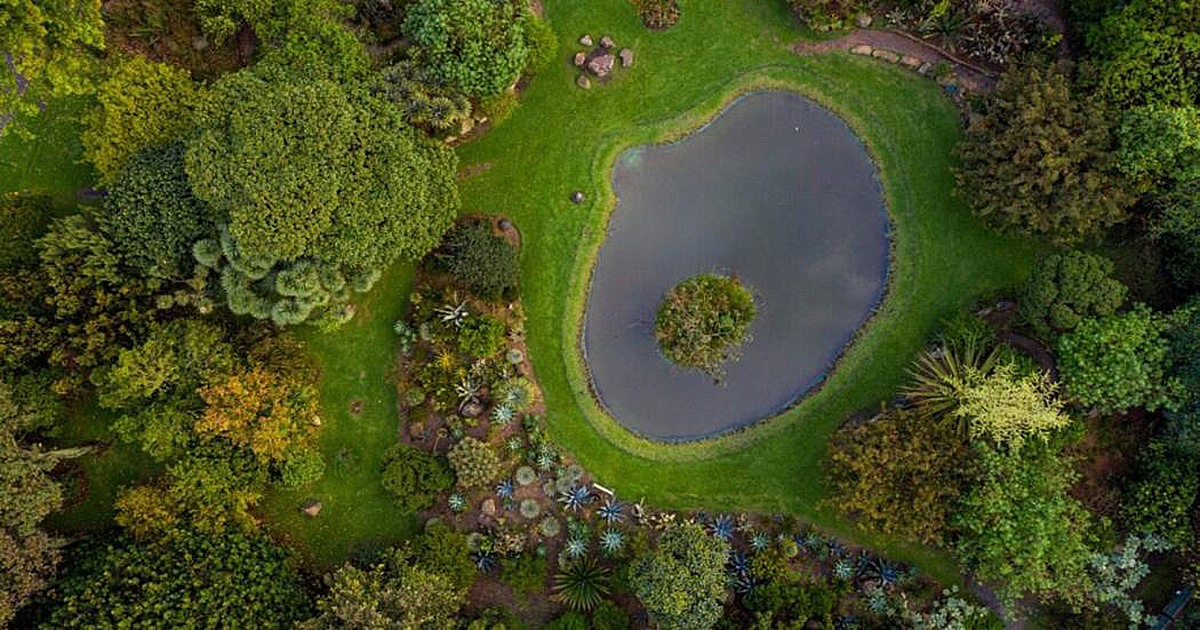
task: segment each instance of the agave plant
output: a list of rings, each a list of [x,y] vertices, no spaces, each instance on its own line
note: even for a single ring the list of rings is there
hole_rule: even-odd
[[[506,405],[501,404],[494,407],[491,414],[491,420],[495,423],[501,426],[505,426],[513,420],[515,415],[512,409]]]
[[[563,505],[565,509],[576,512],[583,508],[592,498],[590,493],[586,487],[580,486],[574,486],[560,495],[559,500]]]
[[[608,569],[600,565],[594,558],[586,556],[577,561],[566,564],[553,578],[552,599],[562,603],[572,610],[581,611],[589,611],[596,607],[609,592],[608,577]]]
[[[624,504],[615,498],[609,498],[597,511],[600,517],[610,524],[621,523],[624,518],[623,510]]]
[[[496,484],[496,493],[500,498],[505,499],[511,498],[513,496],[515,489],[511,480],[505,479]]]
[[[742,552],[734,550],[730,552],[730,557],[728,565],[730,573],[737,575],[744,574],[749,571],[749,563],[747,558]]]
[[[479,571],[484,572],[488,572],[496,567],[496,562],[489,552],[480,552],[473,554],[472,558]]]
[[[506,442],[507,448],[511,451],[515,453],[520,451],[523,445],[520,437],[516,436],[511,436]]]
[[[478,396],[480,388],[470,377],[463,377],[455,386],[455,390],[460,400],[460,404],[468,401],[475,400]]]
[[[887,593],[883,588],[875,587],[867,587],[865,591],[868,609],[873,613],[879,615],[886,614],[889,608]]]
[[[832,558],[843,558],[848,552],[847,548],[838,541],[834,539],[830,539],[827,544],[826,549],[826,554]]]
[[[556,457],[551,451],[544,450],[537,455],[535,463],[538,469],[545,471],[550,470],[554,465],[556,461]]]
[[[614,555],[619,552],[624,547],[625,539],[624,533],[618,530],[612,529],[607,529],[601,534],[599,543],[602,550],[609,555]]]
[[[856,573],[854,564],[844,558],[843,558],[836,561],[832,570],[833,575],[837,580],[848,581],[852,579]]]
[[[877,558],[869,563],[866,572],[867,578],[877,581],[879,585],[884,588],[889,588],[895,584],[902,576],[902,571],[899,566],[892,564],[881,558]]]
[[[733,519],[727,515],[721,515],[711,520],[708,524],[708,529],[712,535],[725,540],[731,539],[735,527]]]
[[[580,558],[587,552],[587,542],[583,538],[577,537],[572,537],[564,544],[563,553],[568,559],[573,560]]]
[[[538,478],[536,472],[531,468],[527,466],[521,466],[516,470],[515,477],[518,484],[522,486],[527,486],[536,482]]]
[[[750,545],[753,550],[757,552],[761,552],[769,547],[771,543],[771,538],[767,534],[760,532],[756,532],[750,538]]]
[[[447,502],[450,509],[454,512],[462,512],[465,508],[465,499],[460,495],[456,493],[449,496]]]
[[[438,306],[434,312],[439,315],[441,319],[444,323],[450,323],[457,327],[462,327],[465,323],[469,314],[466,307],[466,301],[460,301],[456,304],[449,303]]]
[[[520,502],[519,511],[522,517],[532,520],[540,515],[541,509],[537,501],[533,499],[525,499]]]
[[[751,573],[743,573],[733,576],[729,583],[731,588],[737,595],[747,595],[757,586],[758,581]]]

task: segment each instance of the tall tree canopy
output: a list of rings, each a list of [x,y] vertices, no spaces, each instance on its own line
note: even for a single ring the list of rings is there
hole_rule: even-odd
[[[525,34],[525,19],[527,3],[520,0],[418,0],[408,8],[403,31],[414,43],[417,55],[430,79],[474,98],[479,98],[497,95],[516,82],[527,62],[529,49]]]

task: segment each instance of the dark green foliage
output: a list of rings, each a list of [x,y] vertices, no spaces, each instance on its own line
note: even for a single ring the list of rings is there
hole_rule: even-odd
[[[539,592],[545,589],[548,577],[548,571],[547,562],[545,557],[531,551],[525,551],[518,554],[504,558],[500,562],[500,580],[520,593],[531,595]]]
[[[456,132],[474,125],[471,119],[472,107],[470,100],[460,92],[431,83],[422,76],[420,69],[412,60],[403,60],[381,70],[375,75],[373,85],[375,92],[391,102],[402,114],[408,124],[424,128],[435,134]]]
[[[679,366],[693,368],[717,378],[722,374],[722,364],[737,358],[739,348],[751,339],[748,329],[756,313],[753,295],[736,279],[707,274],[702,274],[682,281],[667,293],[658,309],[655,324],[655,336],[660,349],[667,359]]]
[[[151,276],[172,277],[187,277],[194,265],[191,254],[192,245],[197,240],[212,233],[213,227],[205,215],[202,205],[192,194],[184,168],[184,146],[178,142],[146,149],[130,158],[111,188],[105,202],[105,211],[99,218],[100,225],[122,256],[122,262]]]
[[[37,252],[34,241],[45,232],[52,215],[51,201],[48,197],[32,196],[25,196],[14,193],[0,194],[0,243],[5,244],[0,249],[0,272],[36,266],[37,260]]]
[[[1125,301],[1127,288],[1119,281],[1112,278],[1113,262],[1103,257],[1073,250],[1046,256],[1039,262],[1026,286],[1021,305],[1021,313],[1038,334],[1044,337],[1074,329],[1086,318],[1112,315]]]
[[[395,496],[397,507],[404,512],[415,512],[426,509],[432,506],[437,495],[451,486],[454,482],[454,475],[445,459],[405,443],[398,443],[390,449],[385,457],[382,475],[382,485]]]
[[[771,580],[756,587],[744,601],[747,609],[753,613],[755,628],[802,628],[806,622],[814,619],[821,623],[828,624],[832,622],[832,613],[837,600],[835,593],[827,586],[822,583],[807,584],[794,579]]]
[[[157,628],[211,627],[216,628],[291,628],[293,623],[308,616],[312,606],[296,572],[291,552],[263,537],[232,533],[207,534],[183,529],[145,545],[126,538],[87,544],[73,552],[67,573],[55,584],[56,594],[46,623],[41,626],[49,630],[104,627]]]
[[[561,565],[553,580],[552,599],[561,602],[573,611],[589,611],[595,609],[609,592],[609,569],[599,564],[594,556],[587,555],[577,560]]]
[[[503,348],[507,331],[507,327],[502,320],[488,315],[481,315],[476,317],[472,317],[458,330],[458,343],[460,351],[470,356],[478,358],[490,358]]]
[[[814,30],[825,31],[850,27],[858,7],[858,3],[851,0],[788,0],[789,5],[795,15],[805,24]]]
[[[528,52],[528,57],[526,71],[534,73],[545,68],[557,58],[559,46],[558,38],[547,19],[539,18],[530,10],[526,10],[522,16],[524,35]]]
[[[321,452],[308,445],[294,445],[285,450],[284,456],[279,463],[279,473],[281,485],[291,488],[301,488],[309,485],[321,479],[325,473],[326,464]]]
[[[553,620],[544,626],[544,630],[589,630],[589,626],[587,620],[581,613],[572,611],[564,614]]]
[[[418,0],[409,7],[403,28],[403,33],[413,41],[426,74],[437,82],[476,98],[498,94],[514,84],[526,65],[528,50],[524,32],[526,4],[518,0]]]
[[[455,472],[458,486],[464,488],[473,488],[489,483],[494,480],[499,473],[500,461],[495,449],[489,444],[468,436],[456,443],[449,451],[448,458]]]
[[[712,627],[720,617],[723,604],[727,597],[725,567],[729,553],[729,545],[724,539],[708,535],[700,525],[688,522],[673,526],[660,536],[656,547],[635,561],[630,573],[631,586],[653,622],[663,629],[692,629],[703,630]]]
[[[413,542],[412,547],[415,562],[421,566],[434,567],[449,578],[455,588],[465,589],[470,587],[478,576],[478,572],[470,556],[470,552],[465,535],[452,530],[444,524],[438,523],[428,526],[425,532]]]
[[[437,259],[447,266],[450,273],[469,290],[482,297],[496,299],[515,291],[519,275],[518,254],[516,248],[503,238],[494,234],[488,221],[468,221],[455,226],[447,234],[445,240],[437,255]]]
[[[1115,165],[1111,115],[1073,92],[1068,77],[1061,69],[1028,65],[1007,70],[995,92],[987,100],[985,114],[973,117],[959,151],[964,163],[957,173],[960,195],[969,202],[975,214],[997,229],[1020,232],[1059,241],[1074,241],[1125,220],[1135,199]]]
[[[1097,407],[1105,411],[1119,411],[1134,407],[1144,407],[1151,410],[1176,407],[1180,384],[1167,376],[1168,341],[1165,335],[1169,325],[1166,318],[1140,305],[1122,314],[1084,320],[1074,331],[1061,337],[1058,344],[1059,365],[1062,381],[1068,394],[1085,407]]]
[[[590,613],[589,620],[590,626],[592,630],[629,630],[630,626],[629,616],[620,608],[610,600],[604,600]]]
[[[1128,531],[1158,534],[1170,542],[1178,549],[1190,548],[1194,540],[1192,525],[1192,509],[1200,489],[1200,464],[1195,455],[1164,441],[1155,441],[1145,450],[1136,477],[1123,495],[1121,517]]]
[[[8,384],[0,384],[0,387],[11,386],[12,400],[15,406],[15,430],[17,434],[53,435],[56,427],[67,411],[66,402],[53,391],[52,387],[57,377],[55,373],[49,370],[33,372],[13,376]]]
[[[1002,585],[1001,595],[1010,601],[1032,594],[1042,598],[1060,598],[1077,603],[1082,601],[1089,583],[1086,568],[1090,555],[1091,523],[1089,515],[1068,492],[1077,477],[1067,460],[1062,457],[1046,441],[1027,441],[1023,449],[1000,450],[983,442],[975,443],[983,466],[980,478],[963,499],[953,525],[961,532],[956,548],[959,558],[981,578]]]

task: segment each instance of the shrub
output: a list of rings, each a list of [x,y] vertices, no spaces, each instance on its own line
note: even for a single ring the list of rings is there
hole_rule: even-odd
[[[1097,407],[1106,412],[1120,411],[1133,407],[1143,407],[1149,410],[1175,407],[1179,392],[1178,382],[1165,374],[1169,347],[1166,336],[1167,321],[1140,304],[1129,312],[1085,320],[1073,332],[1063,335],[1058,342],[1059,369],[1067,392],[1085,407]]]
[[[406,443],[399,443],[390,448],[385,457],[382,473],[382,485],[393,494],[398,508],[405,512],[412,513],[427,509],[433,505],[437,495],[449,488],[454,483],[453,473],[444,459]]]
[[[789,0],[789,4],[794,14],[806,25],[814,30],[824,31],[848,28],[859,4],[856,0]]]
[[[1071,420],[1063,411],[1063,403],[1057,399],[1057,386],[1047,373],[1039,370],[1032,374],[1020,375],[1012,364],[1003,364],[985,377],[973,379],[962,391],[961,401],[954,415],[966,419],[972,438],[987,438],[998,444],[1019,449],[1027,438],[1047,440],[1052,432],[1064,428]]]
[[[0,271],[37,266],[37,252],[34,241],[45,232],[51,219],[52,203],[50,197],[21,195],[17,193],[0,193],[0,242],[5,244],[0,250]]]
[[[500,580],[518,592],[528,595],[542,591],[545,587],[548,574],[547,562],[545,557],[533,552],[526,552],[502,559],[500,563]]]
[[[533,12],[528,10],[523,14],[524,33],[528,50],[527,72],[534,73],[545,68],[557,58],[559,46],[558,38],[547,19],[537,17]]]
[[[139,55],[120,59],[110,74],[99,86],[96,107],[83,118],[85,128],[81,136],[85,158],[95,166],[102,182],[111,183],[116,180],[126,162],[134,155],[146,149],[175,140],[189,127],[200,93],[187,72],[164,63],[150,62]]]
[[[488,221],[470,221],[456,226],[447,234],[440,258],[444,260],[451,274],[469,290],[482,297],[496,299],[507,293],[516,289],[519,272],[517,251],[507,240],[494,234]]]
[[[1122,520],[1129,531],[1157,534],[1180,549],[1189,548],[1194,540],[1192,525],[1192,509],[1200,489],[1200,467],[1192,455],[1173,448],[1163,440],[1156,440],[1143,452],[1143,456],[1131,485],[1125,489],[1122,504]]]
[[[525,40],[523,14],[527,10],[524,2],[517,0],[418,0],[409,6],[403,27],[404,34],[411,39],[426,73],[437,82],[476,98],[498,94],[514,83],[525,66],[529,51]]]
[[[650,29],[659,30],[665,30],[675,25],[680,17],[680,8],[677,0],[632,0],[645,26]]]
[[[693,523],[683,523],[670,527],[659,537],[657,547],[637,559],[630,570],[630,583],[635,594],[644,606],[651,621],[661,627],[706,629],[712,627],[720,617],[727,594],[725,568],[730,550],[728,543],[720,538],[708,535],[700,525]]]
[[[309,446],[294,445],[285,450],[280,466],[281,481],[284,486],[292,488],[301,488],[309,485],[321,479],[324,474],[326,465],[322,454],[317,450]]]
[[[507,327],[502,320],[488,315],[481,315],[476,317],[471,317],[458,331],[458,342],[460,351],[473,357],[480,358],[490,358],[501,350],[505,342]]]
[[[481,486],[491,482],[499,475],[500,460],[494,449],[488,444],[472,437],[465,437],[453,446],[448,454],[449,461],[455,472],[458,485],[463,488],[469,488]]]
[[[1110,260],[1097,255],[1072,250],[1048,256],[1040,260],[1026,286],[1020,312],[1039,335],[1044,336],[1072,330],[1086,318],[1112,315],[1125,301],[1127,289],[1120,281],[1111,278],[1114,266]]]
[[[660,348],[666,358],[677,365],[694,368],[718,378],[722,373],[721,364],[736,359],[738,349],[750,339],[748,328],[755,315],[754,299],[750,292],[736,279],[704,274],[684,280],[668,292],[658,310],[655,325],[655,335]]]
[[[448,577],[456,589],[467,589],[473,584],[479,573],[471,557],[466,535],[452,530],[443,523],[438,522],[426,527],[426,531],[413,542],[412,551],[417,564],[428,567],[437,567],[440,572]]]

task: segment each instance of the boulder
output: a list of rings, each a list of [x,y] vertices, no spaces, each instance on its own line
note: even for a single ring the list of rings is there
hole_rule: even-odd
[[[314,518],[318,516],[322,509],[323,505],[321,501],[314,499],[309,499],[300,508],[301,512],[306,516]]]
[[[927,75],[930,71],[932,67],[928,62],[922,64],[917,68],[917,72],[923,75]]]
[[[869,45],[864,44],[860,44],[853,47],[850,51],[852,54],[865,55],[871,55],[874,49]]]
[[[634,58],[634,53],[631,49],[625,48],[620,51],[618,55],[621,61],[622,67],[627,68],[632,66]]]
[[[318,427],[322,426],[322,421],[319,415],[314,415],[311,420],[311,425]]]
[[[615,42],[612,38],[608,36],[604,36],[600,41],[600,45],[605,48],[611,48],[615,46]]]
[[[898,63],[901,57],[896,53],[888,50],[878,49],[871,53],[873,57],[892,63]]]
[[[578,77],[576,82],[579,88],[587,90],[591,88],[591,82],[589,78],[585,75],[580,74]]]
[[[496,513],[496,503],[493,498],[489,498],[482,502],[481,508],[481,512],[485,515],[490,517],[494,517]]]
[[[873,20],[871,15],[866,13],[860,13],[856,19],[857,25],[861,28],[869,28],[871,25]]]
[[[499,230],[506,231],[511,230],[513,227],[512,221],[506,218],[499,219],[498,226]]]
[[[914,56],[910,55],[905,55],[901,58],[900,63],[911,69],[917,69],[922,63],[920,59]]]
[[[593,40],[590,35],[583,35],[579,41],[580,45],[585,46],[591,46],[594,44]]]
[[[461,121],[459,135],[465,135],[474,129],[475,123],[474,119],[468,117]]]
[[[573,61],[574,65],[578,67],[582,67],[586,61],[586,52],[577,52],[574,56]]]
[[[611,72],[615,64],[616,58],[610,54],[606,54],[594,58],[587,64],[588,70],[599,77],[605,77]]]
[[[581,203],[585,200],[585,196],[583,192],[578,190],[572,192],[570,196],[571,201],[576,204]]]

